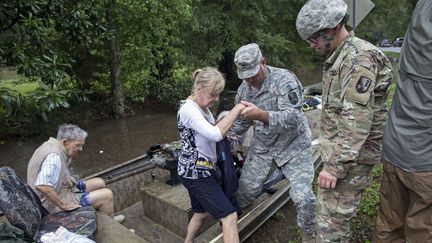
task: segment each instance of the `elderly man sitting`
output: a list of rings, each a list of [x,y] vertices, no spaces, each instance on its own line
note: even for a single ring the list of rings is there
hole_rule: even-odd
[[[57,138],[50,138],[39,147],[36,150],[29,161],[27,173],[27,184],[34,190],[41,200],[42,204],[51,214],[60,211],[70,211],[78,208],[82,206],[92,206],[110,216],[113,216],[116,221],[120,223],[124,221],[125,217],[121,215],[114,216],[114,211],[113,194],[111,190],[105,187],[105,182],[100,178],[93,178],[89,180],[80,180],[76,181],[70,174],[69,166],[71,158],[81,151],[88,133],[74,124],[65,124],[58,127],[58,131]]]

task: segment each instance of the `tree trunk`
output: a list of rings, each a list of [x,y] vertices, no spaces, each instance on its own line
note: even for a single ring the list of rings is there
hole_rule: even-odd
[[[108,22],[114,34],[113,35],[110,41],[110,62],[111,84],[112,94],[114,99],[113,103],[113,111],[115,115],[121,117],[125,116],[125,106],[124,99],[123,84],[120,78],[121,69],[120,68],[120,50],[118,37],[117,33],[117,24],[115,20],[115,1],[111,1],[107,14]]]

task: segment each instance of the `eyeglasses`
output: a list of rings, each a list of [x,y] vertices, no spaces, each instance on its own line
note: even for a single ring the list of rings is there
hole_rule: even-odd
[[[317,39],[325,33],[325,30],[322,30],[318,31],[312,35],[312,36],[307,39],[308,42],[312,44],[317,44],[318,40]]]

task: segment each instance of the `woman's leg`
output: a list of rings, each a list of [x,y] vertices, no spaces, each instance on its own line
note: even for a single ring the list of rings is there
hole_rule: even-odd
[[[206,213],[194,213],[194,214],[191,219],[188,226],[187,235],[185,239],[185,243],[192,243],[196,236],[198,231],[206,217],[209,216],[209,213],[205,212]]]
[[[238,243],[239,241],[239,236],[237,226],[237,212],[233,212],[225,217],[220,219],[222,223],[223,238],[225,243]]]
[[[213,176],[209,177],[200,179],[192,179],[180,178],[183,185],[187,188],[191,201],[192,209],[194,213],[193,217],[192,217],[188,227],[188,233],[185,242],[192,242],[196,235],[206,216],[210,214],[213,218],[221,220],[222,224],[224,242],[238,242],[237,221],[237,210],[223,192],[221,188]]]

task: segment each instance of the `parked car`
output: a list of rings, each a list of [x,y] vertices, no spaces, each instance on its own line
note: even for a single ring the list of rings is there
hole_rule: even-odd
[[[401,47],[403,43],[404,39],[403,37],[399,37],[398,39],[397,37],[393,43],[393,46],[396,47]]]
[[[391,41],[387,39],[383,39],[380,44],[380,47],[391,47],[392,45],[391,46]]]

